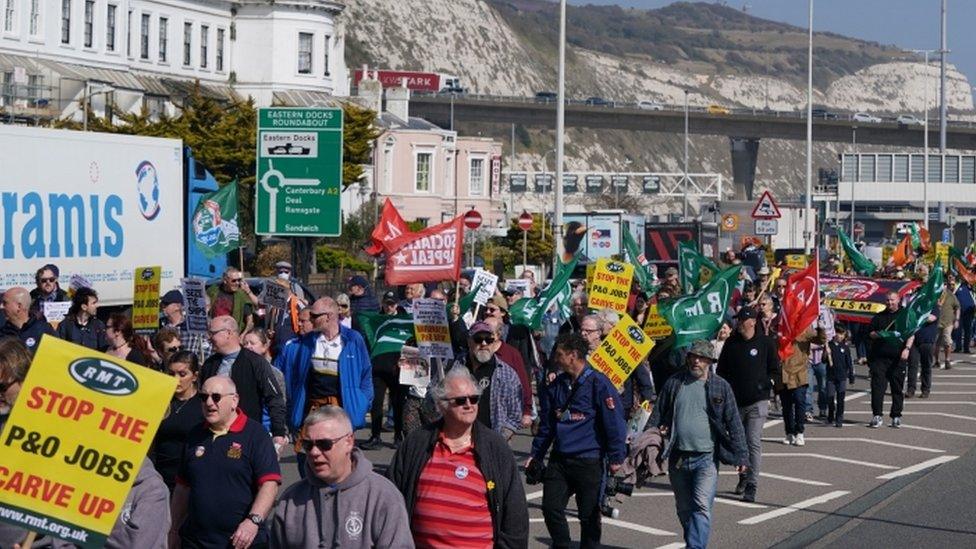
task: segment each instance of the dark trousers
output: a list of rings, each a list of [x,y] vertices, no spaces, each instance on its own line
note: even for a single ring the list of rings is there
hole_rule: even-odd
[[[970,349],[973,333],[973,322],[976,315],[976,308],[971,307],[961,312],[960,316],[959,327],[953,333],[955,347],[954,351],[959,352],[970,353]]]
[[[580,548],[600,547],[601,525],[600,499],[602,495],[603,469],[601,460],[597,458],[576,458],[554,455],[550,459],[544,475],[542,508],[546,526],[551,538],[553,548],[567,548],[571,546],[570,533],[565,512],[569,497],[575,495],[581,529]]]
[[[871,404],[873,416],[883,416],[883,402],[886,389],[890,388],[892,399],[890,418],[901,417],[904,403],[904,394],[903,389],[905,381],[906,371],[905,361],[895,358],[876,357],[869,362],[871,389]]]
[[[393,411],[394,429],[396,438],[402,438],[403,428],[403,410],[406,388],[399,384],[399,373],[395,368],[391,371],[373,368],[372,373],[372,379],[374,390],[374,394],[371,407],[371,436],[380,437],[385,417],[383,413],[384,395],[388,390],[390,395],[390,404]]]
[[[805,385],[794,389],[785,389],[780,392],[781,405],[785,431],[787,435],[804,434],[806,397],[807,386]]]
[[[826,383],[827,401],[827,418],[829,422],[842,423],[844,414],[847,380],[845,379],[837,380],[828,378]]]
[[[928,393],[931,389],[933,359],[935,351],[935,345],[932,343],[921,343],[913,346],[909,360],[907,383],[907,390],[911,393],[915,393],[917,386],[917,381],[919,374],[919,369],[921,374],[921,389],[923,393]]]

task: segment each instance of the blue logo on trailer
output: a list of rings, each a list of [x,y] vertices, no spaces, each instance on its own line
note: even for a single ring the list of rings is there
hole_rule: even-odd
[[[158,175],[157,170],[151,162],[147,161],[143,161],[139,165],[136,170],[139,209],[144,218],[151,221],[157,217],[161,209],[159,200],[160,194]]]

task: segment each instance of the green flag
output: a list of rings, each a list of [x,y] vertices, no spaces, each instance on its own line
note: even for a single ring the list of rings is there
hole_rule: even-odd
[[[873,276],[877,268],[872,261],[859,252],[844,231],[838,226],[837,233],[845,252],[849,259],[855,272],[863,276]]]
[[[680,283],[686,294],[690,294],[698,291],[701,287],[701,268],[708,268],[713,276],[721,270],[708,258],[697,251],[695,241],[681,241],[679,245],[678,256],[679,254],[679,277]]]
[[[212,257],[225,254],[240,247],[240,233],[238,225],[238,206],[237,179],[217,191],[203,196],[200,200],[192,218],[194,241],[195,245],[208,257]]]
[[[918,227],[917,223],[914,222],[909,225],[909,229],[911,237],[911,241],[912,249],[916,250],[922,247],[922,242],[920,233]]]
[[[511,324],[527,326],[535,330],[540,330],[544,313],[554,304],[558,305],[563,313],[567,313],[572,289],[568,284],[579,258],[577,254],[569,263],[561,264],[558,268],[549,286],[536,297],[530,297],[522,298],[511,306],[509,310]]]
[[[702,288],[694,294],[666,301],[658,306],[659,312],[673,329],[676,338],[674,348],[684,347],[699,339],[711,340],[719,328],[727,310],[732,293],[737,284],[741,265],[736,265],[718,273]]]
[[[465,295],[459,298],[458,302],[460,314],[462,316],[472,309],[475,299],[480,289],[481,285],[480,283],[479,285],[473,288]],[[449,314],[450,312],[452,304],[449,300],[447,303],[447,310]]]
[[[900,308],[893,323],[878,334],[884,338],[905,341],[928,321],[928,316],[936,305],[943,290],[943,271],[941,262],[937,262],[924,286],[916,292],[907,306]]]
[[[635,266],[635,275],[645,295],[649,296],[656,292],[659,282],[654,274],[648,268],[644,254],[640,252],[638,245],[633,236],[629,231],[623,230],[623,241],[626,254],[628,261]]]
[[[400,351],[405,342],[414,337],[413,315],[409,314],[388,315],[375,312],[358,312],[356,316],[357,322],[363,333],[370,351],[371,358],[381,354]]]

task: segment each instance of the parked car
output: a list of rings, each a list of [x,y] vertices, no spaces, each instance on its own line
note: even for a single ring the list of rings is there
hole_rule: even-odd
[[[834,120],[838,118],[836,114],[829,111],[823,108],[814,108],[811,112],[812,118],[817,119]]]
[[[585,100],[584,104],[591,106],[613,106],[613,102],[600,97],[593,96],[595,97],[590,97]]]
[[[896,117],[896,122],[900,125],[923,125],[923,122],[913,115],[907,114],[903,114]]]
[[[644,100],[639,101],[637,105],[639,109],[645,110],[660,111],[664,111],[664,106],[660,103]]]
[[[881,123],[883,120],[879,117],[871,115],[867,113],[862,112],[858,112],[852,116],[852,120],[857,122],[876,123]]]
[[[707,113],[715,115],[730,115],[731,111],[727,108],[723,106],[719,105],[712,104],[707,107]]]
[[[535,98],[536,102],[548,103],[552,102],[556,102],[558,99],[558,95],[556,92],[548,91],[540,91],[535,93]]]

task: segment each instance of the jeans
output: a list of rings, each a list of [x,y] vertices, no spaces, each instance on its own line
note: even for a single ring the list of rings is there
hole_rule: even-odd
[[[740,473],[740,477],[744,477],[747,485],[756,486],[760,469],[762,456],[762,437],[763,425],[767,419],[769,403],[768,399],[763,399],[753,404],[738,408],[743,425],[749,454],[749,469],[744,475]]]
[[[913,346],[910,353],[908,370],[907,385],[907,392],[912,393],[916,392],[919,369],[921,372],[921,389],[923,393],[929,393],[931,389],[933,358],[936,351],[934,343],[921,343]]]
[[[717,487],[718,471],[712,453],[688,453],[675,450],[669,458],[669,479],[674,492],[677,515],[682,526],[687,549],[705,548],[708,544],[711,514]]]
[[[552,454],[544,474],[542,509],[546,526],[552,540],[552,548],[567,548],[571,546],[570,534],[565,513],[568,500],[571,495],[575,496],[581,528],[580,548],[600,547],[600,540],[602,531],[600,505],[603,489],[604,474],[602,462],[599,458],[576,458]]]
[[[963,311],[960,314],[959,328],[953,331],[953,337],[955,345],[955,352],[959,352],[970,353],[970,345],[972,340],[974,316],[976,316],[976,308],[971,307]]]
[[[847,380],[843,378],[839,380],[828,379],[826,384],[827,396],[827,420],[839,424],[843,422],[845,403]]]
[[[880,357],[872,359],[869,364],[871,388],[871,404],[873,416],[883,416],[883,402],[886,388],[890,387],[892,398],[890,417],[894,418],[901,417],[904,403],[904,394],[903,389],[905,381],[905,362],[897,358],[888,358]]]
[[[784,389],[780,394],[785,432],[788,435],[802,434],[804,432],[806,395],[807,387],[802,386],[794,389]]]
[[[826,407],[827,402],[825,380],[826,376],[826,363],[821,362],[808,365],[808,383],[806,391],[805,412],[813,414],[813,396],[815,390],[817,397],[817,404],[818,414],[822,414],[826,411]],[[814,379],[817,383],[814,387]]]

